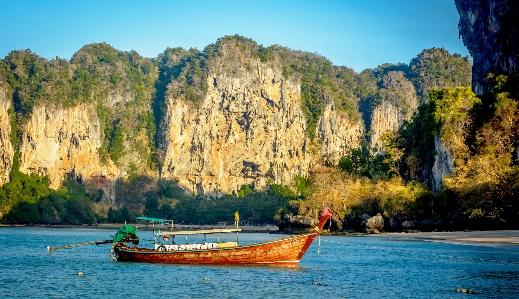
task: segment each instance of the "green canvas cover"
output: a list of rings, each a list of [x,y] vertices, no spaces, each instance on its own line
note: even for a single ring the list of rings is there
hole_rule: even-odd
[[[113,243],[128,242],[138,245],[139,241],[137,236],[136,233],[136,229],[132,226],[128,225],[124,225],[126,226],[121,227],[114,236],[113,239]]]

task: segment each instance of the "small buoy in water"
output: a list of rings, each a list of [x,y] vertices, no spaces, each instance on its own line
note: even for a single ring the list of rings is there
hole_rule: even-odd
[[[209,277],[205,277],[204,280],[206,280],[206,281],[211,279],[207,278]]]
[[[475,291],[474,291],[470,289],[458,289],[455,291],[462,293],[475,294]]]
[[[315,285],[324,286],[328,286],[325,284],[323,284],[316,281],[313,281],[312,284]]]
[[[77,272],[79,273],[76,275],[81,276],[83,275],[83,272]]]

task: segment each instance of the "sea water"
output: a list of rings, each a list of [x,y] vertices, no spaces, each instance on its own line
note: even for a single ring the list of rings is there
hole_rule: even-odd
[[[297,267],[222,266],[172,265],[114,262],[109,255],[111,244],[93,245],[58,250],[51,254],[45,248],[64,245],[110,239],[115,231],[99,229],[63,229],[24,227],[0,227],[0,297],[5,298],[248,298],[468,298],[519,298],[519,245],[481,244],[458,244],[407,239],[353,236],[323,236],[319,245],[317,238]],[[257,242],[278,238],[283,235],[256,233],[242,233],[239,237],[239,243]],[[137,232],[143,246],[151,246],[152,232]],[[461,293],[457,289],[472,289],[476,294]]]

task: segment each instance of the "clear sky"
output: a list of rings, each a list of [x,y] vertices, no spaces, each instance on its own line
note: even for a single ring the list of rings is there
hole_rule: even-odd
[[[457,26],[459,17],[453,0],[296,0],[204,0],[60,0],[0,0],[0,58],[4,57],[12,50],[29,49],[41,56],[50,59],[57,57],[68,59],[85,44],[105,42],[120,50],[127,51],[134,50],[143,56],[153,58],[169,47],[197,48],[201,50],[222,36],[238,34],[252,39],[264,46],[278,44],[292,49],[317,53],[329,59],[333,64],[347,66],[359,72],[366,68],[373,68],[384,63],[408,63],[424,49],[435,47],[444,47],[452,54],[469,55],[459,36]]]

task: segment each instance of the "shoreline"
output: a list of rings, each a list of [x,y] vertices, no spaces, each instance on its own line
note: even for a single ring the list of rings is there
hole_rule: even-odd
[[[0,227],[21,227],[40,228],[63,229],[103,229],[116,231],[120,228],[126,224],[109,224],[87,225],[50,225],[44,224],[24,225],[4,224],[0,224]],[[244,233],[267,233],[276,232],[280,229],[274,225],[267,225],[263,226],[240,226],[241,232]],[[234,228],[234,226],[217,227],[216,225],[175,225],[173,230],[191,230],[225,228]],[[141,231],[152,231],[153,229],[165,231],[172,229],[160,224],[153,226],[140,223],[126,223]]]
[[[519,245],[519,230],[490,230],[488,231],[463,231],[441,232],[428,232],[396,233],[367,234],[364,236],[384,237],[398,239],[417,239],[433,241],[440,241],[454,243],[462,242],[460,243],[487,244],[496,244]]]

